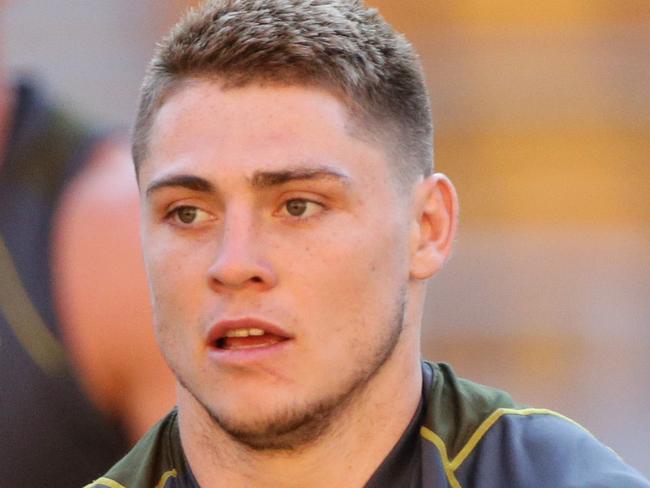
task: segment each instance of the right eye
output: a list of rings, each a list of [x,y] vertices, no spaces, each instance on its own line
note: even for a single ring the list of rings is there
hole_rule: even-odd
[[[170,210],[169,217],[178,223],[184,225],[192,225],[210,220],[212,217],[209,213],[194,206],[180,206]]]

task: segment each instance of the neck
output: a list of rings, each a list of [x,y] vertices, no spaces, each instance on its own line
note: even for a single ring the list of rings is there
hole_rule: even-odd
[[[386,457],[408,426],[420,400],[422,384],[418,339],[419,328],[409,327],[404,330],[401,340],[392,355],[363,390],[331,424],[331,428],[313,443],[295,451],[254,451],[233,440],[214,423],[205,410],[188,392],[180,387],[178,408],[181,439],[185,453],[199,484],[206,488],[214,486],[244,487],[251,486],[273,486],[279,488],[289,488],[309,486],[314,488],[335,486],[343,488],[363,486]]]

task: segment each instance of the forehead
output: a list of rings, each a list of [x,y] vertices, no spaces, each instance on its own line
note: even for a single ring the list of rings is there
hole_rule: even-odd
[[[388,165],[388,156],[381,146],[361,136],[346,105],[337,97],[322,89],[295,86],[257,85],[224,89],[215,81],[196,80],[186,84],[171,95],[156,114],[149,139],[149,155],[140,168],[140,178],[149,179],[160,172],[186,170],[191,167],[196,171],[227,171],[248,175],[260,170],[273,170],[283,166],[312,164],[321,165],[342,165],[346,173],[383,175]]]

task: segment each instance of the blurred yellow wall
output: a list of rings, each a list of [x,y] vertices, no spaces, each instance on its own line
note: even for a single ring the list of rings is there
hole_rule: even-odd
[[[650,452],[646,439],[650,434],[650,305],[650,1],[498,1],[474,0],[461,2],[368,0],[413,42],[423,60],[432,97],[436,135],[436,165],[456,182],[461,202],[461,229],[454,258],[430,286],[423,336],[424,356],[450,362],[465,376],[508,389],[520,402],[556,408],[583,422],[642,470]]]

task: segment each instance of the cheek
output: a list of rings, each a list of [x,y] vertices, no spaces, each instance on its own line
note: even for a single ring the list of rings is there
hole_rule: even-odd
[[[408,277],[407,242],[396,232],[369,232],[365,229],[361,229],[354,233],[348,232],[340,235],[332,234],[327,238],[308,244],[299,258],[295,256],[288,274],[290,280],[295,280],[301,282],[292,284],[291,289],[301,290],[300,306],[306,309],[306,313],[314,317],[319,311],[323,321],[327,322],[325,329],[334,332],[344,332],[351,322],[366,322],[373,317],[380,320],[380,316],[390,313],[394,307],[395,297],[399,295]]]
[[[181,314],[187,314],[189,319],[191,310],[197,307],[195,302],[201,299],[199,288],[204,284],[207,274],[199,247],[190,252],[173,246],[161,239],[155,246],[144,246],[145,264],[150,286],[155,317],[158,326]]]
[[[155,226],[143,236],[143,252],[148,275],[151,283],[156,287],[169,286],[173,288],[175,283],[188,281],[189,277],[194,277],[195,282],[199,277],[205,277],[209,266],[210,240],[203,241],[187,239],[177,235],[165,226]]]
[[[198,281],[195,266],[180,256],[158,249],[146,255],[146,264],[150,282],[155,334],[164,356],[174,371],[180,371],[190,360],[190,353],[193,349],[196,338],[195,329],[195,324],[199,323],[201,306],[199,302],[201,298],[195,282]]]
[[[330,261],[341,263],[340,267],[350,270],[344,275],[349,279],[358,279],[365,282],[369,286],[375,283],[383,287],[390,282],[403,280],[408,277],[408,244],[403,234],[399,229],[385,228],[377,226],[372,229],[360,229],[353,235],[348,234],[346,239],[340,241],[340,248],[331,247],[334,251]]]

